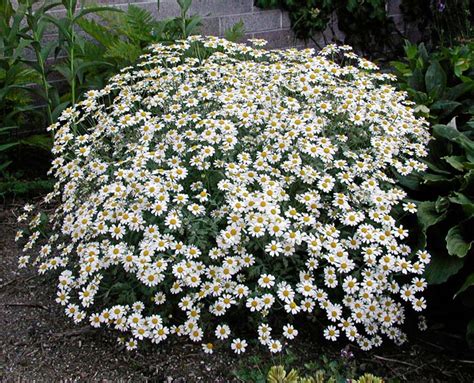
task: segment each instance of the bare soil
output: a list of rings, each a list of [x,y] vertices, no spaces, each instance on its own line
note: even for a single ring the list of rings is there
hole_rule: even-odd
[[[135,352],[128,352],[116,342],[116,334],[83,326],[76,326],[64,316],[61,307],[54,302],[55,293],[53,283],[45,277],[39,277],[33,269],[19,271],[17,267],[18,247],[14,240],[19,203],[0,207],[0,381],[98,381],[217,382],[250,381],[260,379],[268,366],[289,361],[281,357],[273,359],[263,351],[251,350],[245,358],[237,359],[230,351],[209,356],[202,353],[199,346],[180,341],[171,341],[160,347],[144,347]],[[354,359],[350,362],[352,371],[361,374],[367,371],[383,377],[388,381],[431,382],[474,382],[474,355],[466,349],[462,337],[437,330],[432,330],[411,339],[410,343],[403,347],[388,346],[366,354],[353,347]],[[309,370],[308,363],[318,361],[320,367],[323,360],[328,360],[339,366],[345,364],[339,353],[344,345],[328,345],[315,335],[304,337],[291,348],[292,367]]]

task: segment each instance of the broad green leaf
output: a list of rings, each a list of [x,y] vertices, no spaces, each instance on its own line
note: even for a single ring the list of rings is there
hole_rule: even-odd
[[[404,50],[406,55],[409,60],[411,60],[415,59],[418,53],[418,46],[417,48],[416,44],[412,44],[408,41],[405,42]]]
[[[464,259],[455,257],[450,257],[445,254],[434,253],[431,260],[426,269],[425,274],[428,284],[440,284],[445,282],[452,276],[458,273],[464,265]]]
[[[401,176],[398,172],[394,171],[394,173],[399,183],[400,184],[412,190],[419,190],[420,184],[420,176],[417,175],[412,173],[406,176]]]
[[[453,181],[453,178],[448,178],[444,175],[441,175],[428,173],[423,175],[423,183],[429,185],[439,185],[448,184]]]
[[[469,172],[463,176],[462,184],[461,185],[460,189],[461,191],[466,190],[472,190],[473,187],[474,189],[474,170],[469,170]]]
[[[68,22],[64,19],[57,19],[53,16],[49,15],[45,15],[45,20],[55,25],[61,33],[66,39],[70,40],[70,34],[66,24]]]
[[[447,156],[441,158],[443,159],[455,169],[461,171],[465,170],[464,163],[466,160],[466,158],[462,156]]]
[[[464,238],[464,231],[462,227],[463,223],[453,226],[448,232],[446,236],[446,240],[448,252],[451,255],[459,257],[463,257],[466,256],[470,249],[474,240],[468,241]]]
[[[474,347],[474,320],[472,320],[468,323],[466,333],[466,340],[470,348],[473,349]]]
[[[418,45],[418,52],[419,56],[423,62],[424,63],[426,63],[427,62],[429,58],[429,54],[424,43],[423,42]]]
[[[450,100],[439,100],[430,105],[430,109],[432,110],[439,111],[444,115],[446,115],[452,113],[458,106],[463,105],[459,102]]]
[[[392,66],[404,76],[405,76],[412,72],[411,71],[407,64],[402,62],[396,61],[391,61],[390,64]],[[235,28],[235,25],[234,26]]]
[[[439,137],[445,138],[451,141],[457,137],[458,137],[460,133],[455,126],[451,126],[439,124],[435,125],[432,127],[434,134]]]
[[[201,18],[197,16],[193,16],[188,22],[185,29],[186,33],[186,36],[189,36],[193,34],[194,31],[195,33],[196,28],[201,25]]]
[[[453,203],[461,205],[464,211],[468,218],[474,217],[474,202],[464,194],[457,192],[455,192],[449,197],[449,201]]]
[[[426,72],[425,77],[425,84],[428,95],[429,93],[434,99],[438,98],[442,95],[444,91],[446,86],[447,78],[446,74],[439,62],[435,60],[431,63]]]
[[[185,14],[189,9],[191,5],[192,0],[177,0],[178,3],[180,7],[181,11],[181,12]]]
[[[455,100],[474,89],[474,81],[470,82],[472,83],[462,83],[450,88],[446,89],[446,98],[451,100]]]
[[[459,294],[465,291],[470,287],[474,285],[474,273],[473,273],[468,276],[463,284],[460,288],[455,294],[453,298],[453,299],[457,297]]]
[[[10,142],[12,143],[8,143],[0,145],[0,152],[6,151],[13,147],[18,145],[20,143],[16,142]]]
[[[441,125],[433,125],[433,131],[436,136],[448,139],[449,141],[454,142],[458,144],[463,147],[466,151],[467,158],[471,161],[470,155],[474,155],[474,142],[468,138],[465,134],[461,133],[455,126]]]
[[[416,68],[408,79],[407,82],[410,87],[418,91],[423,91],[425,90],[423,73],[422,69]]]
[[[446,211],[449,207],[450,202],[448,198],[447,197],[439,196],[435,203],[435,209],[437,213],[442,213]]]
[[[431,201],[422,201],[418,206],[417,212],[418,220],[421,226],[424,234],[428,228],[440,222],[446,217],[447,213],[446,211],[442,212],[437,212],[436,207],[436,203]]]
[[[42,134],[40,135],[33,135],[21,140],[20,142],[22,145],[26,145],[42,149],[48,151],[52,150],[53,144],[53,140],[51,136],[46,134]]]

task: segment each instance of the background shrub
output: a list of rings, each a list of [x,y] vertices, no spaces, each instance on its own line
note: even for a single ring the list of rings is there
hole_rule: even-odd
[[[392,63],[397,71],[399,87],[407,91],[412,99],[418,104],[417,111],[433,122],[432,131],[435,139],[429,145],[430,153],[426,160],[429,171],[407,178],[403,178],[399,180],[409,191],[411,196],[419,201],[418,218],[421,229],[421,246],[426,246],[433,256],[426,273],[428,283],[439,286],[434,288],[433,315],[448,324],[454,320],[457,325],[467,329],[468,341],[472,344],[474,322],[467,322],[473,302],[467,293],[474,282],[472,245],[474,238],[472,228],[474,212],[474,43],[469,43],[428,53],[424,43],[418,46],[407,43],[405,61]],[[453,316],[453,311],[460,314]],[[456,300],[453,306],[452,299]]]

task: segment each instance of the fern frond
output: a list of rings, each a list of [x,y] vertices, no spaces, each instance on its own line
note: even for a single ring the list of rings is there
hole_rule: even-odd
[[[239,21],[239,22],[235,24],[224,32],[224,35],[227,40],[234,42],[236,42],[243,38],[245,31],[244,24],[242,20]]]
[[[137,43],[148,42],[152,40],[151,34],[155,21],[153,16],[150,12],[145,9],[138,6],[130,5],[125,15],[125,19],[127,31],[126,35],[128,39]]]
[[[124,61],[130,64],[136,61],[143,51],[140,47],[132,43],[121,40],[117,40],[112,46],[110,46],[107,50],[104,56],[113,59],[117,61],[124,62]]]
[[[82,18],[77,20],[77,24],[81,27],[81,29],[98,42],[105,47],[108,48],[114,45],[120,38],[110,29],[98,23],[92,19]]]

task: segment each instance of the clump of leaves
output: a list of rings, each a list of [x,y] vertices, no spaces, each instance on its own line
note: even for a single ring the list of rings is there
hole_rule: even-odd
[[[446,291],[450,291],[452,299],[460,296],[469,307],[473,302],[468,302],[466,293],[474,283],[474,274],[470,270],[474,257],[472,246],[474,239],[472,228],[474,221],[474,43],[448,48],[444,48],[435,53],[429,54],[423,43],[418,46],[407,43],[405,61],[393,63],[397,72],[400,88],[407,91],[412,99],[418,104],[417,111],[433,123],[432,131],[434,139],[430,144],[430,154],[427,160],[428,172],[409,178],[401,178],[400,182],[409,190],[412,198],[419,201],[417,217],[421,229],[420,246],[426,246],[432,255],[432,259],[426,273],[428,283],[433,285],[446,284]],[[468,325],[468,340],[474,335],[474,320]]]
[[[133,64],[144,52],[148,45],[159,42],[172,42],[196,33],[197,29],[201,24],[201,19],[199,15],[188,16],[187,13],[191,4],[190,0],[178,1],[181,9],[180,17],[162,20],[156,20],[148,10],[138,6],[130,5],[125,13],[102,13],[98,20],[90,19],[82,19],[77,23],[95,41],[87,43],[88,49],[92,43],[94,54],[109,67],[110,73],[116,73],[117,69]]]
[[[353,355],[347,347],[346,349],[341,350],[340,357],[330,355],[322,352],[320,356],[300,366],[301,361],[296,353],[289,349],[277,357],[266,360],[257,355],[250,356],[241,362],[242,367],[233,373],[242,381],[277,383],[275,382],[292,382],[303,383],[310,382],[344,382],[350,379],[354,379],[358,376],[357,367]]]
[[[344,42],[351,45],[368,56],[383,56],[388,52],[400,50],[398,44],[400,40],[396,34],[397,30],[391,17],[387,13],[385,0],[370,0],[366,1],[354,0],[326,0],[322,1],[316,0],[256,0],[256,5],[262,8],[271,8],[278,7],[288,11],[292,29],[297,37],[306,40],[311,40],[318,46],[320,45],[317,38],[317,34],[323,32],[328,28],[332,29],[332,21],[337,19],[338,27],[345,35]],[[322,38],[326,38],[323,33]]]
[[[436,1],[428,0],[401,0],[400,7],[405,22],[410,25],[415,25],[421,36],[420,41],[426,42],[431,46],[453,46],[460,42],[468,40],[473,34],[472,24],[474,16],[474,3],[469,0],[440,0]]]
[[[26,1],[20,1],[15,4],[8,0],[1,0],[0,5],[0,176],[2,180],[0,184],[0,196],[24,194],[31,190],[41,189],[40,185],[35,181],[31,184],[26,181],[19,181],[15,175],[22,174],[27,167],[28,160],[32,158],[39,159],[43,162],[47,162],[52,145],[52,138],[47,134],[26,134],[22,132],[23,128],[36,125],[44,125],[52,121],[52,107],[47,93],[51,87],[46,84],[48,74],[45,70],[44,63],[51,49],[49,44],[43,47],[39,46],[38,41],[43,37],[46,24],[42,21],[48,11],[54,8],[57,4],[36,4]],[[41,105],[37,100],[44,100],[46,105]],[[28,51],[33,54],[28,56]],[[37,52],[36,57],[33,52]]]
[[[433,134],[438,143],[431,153],[431,158],[438,159],[429,163],[430,171],[422,176],[418,190],[427,199],[420,203],[418,209],[418,219],[422,229],[422,237],[433,257],[430,265],[427,270],[427,281],[432,284],[440,284],[452,279],[457,290],[454,294],[453,298],[466,293],[474,284],[474,273],[468,271],[474,255],[472,248],[474,238],[472,227],[474,223],[474,114],[467,123],[458,128],[454,120],[446,125],[438,124],[433,127]]]
[[[418,104],[417,110],[433,123],[448,123],[453,117],[458,116],[465,121],[473,104],[474,92],[474,42],[450,48],[443,48],[429,55],[424,43],[417,45],[405,42],[405,56],[403,61],[395,61],[391,63],[395,70],[400,88],[408,92],[410,98]]]
[[[296,369],[291,369],[288,373],[283,366],[279,365],[278,366],[274,366],[269,370],[267,378],[267,383],[335,383],[338,381],[336,377],[327,374],[322,370],[318,370],[315,374],[308,376],[304,377],[300,377]],[[351,381],[355,383],[383,383],[382,379],[371,374],[366,374],[357,379]]]

